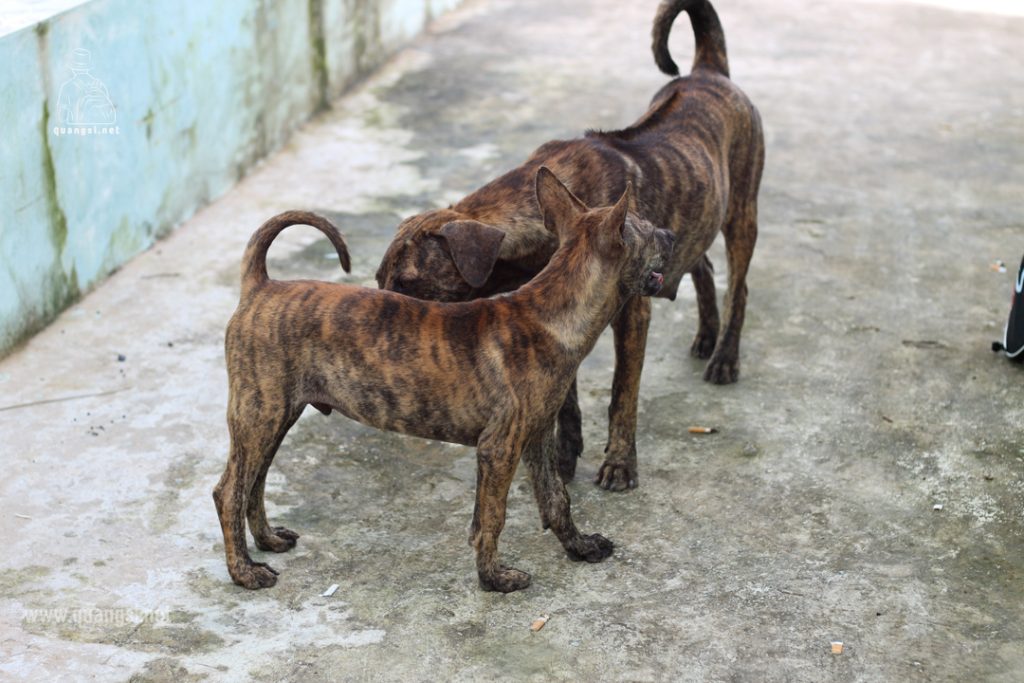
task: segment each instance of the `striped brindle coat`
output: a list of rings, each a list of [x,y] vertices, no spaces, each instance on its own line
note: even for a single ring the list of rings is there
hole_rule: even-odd
[[[528,464],[544,528],[551,528],[572,559],[598,562],[612,553],[612,543],[601,535],[581,535],[571,519],[568,493],[557,473],[553,442],[554,420],[583,358],[626,301],[661,290],[662,270],[672,250],[674,236],[626,213],[630,198],[629,185],[613,207],[589,210],[544,167],[537,172],[536,192],[543,223],[560,244],[545,270],[512,294],[464,303],[429,302],[386,291],[318,281],[276,281],[268,278],[265,262],[270,242],[287,226],[302,223],[316,227],[332,241],[346,270],[350,264],[347,249],[336,229],[322,217],[302,212],[284,213],[263,224],[251,238],[243,260],[240,302],[226,330],[225,347],[229,383],[228,424],[231,442],[227,465],[213,495],[223,531],[228,572],[234,582],[251,589],[274,585],[277,572],[248,556],[245,533],[246,520],[258,548],[279,553],[295,547],[297,533],[268,523],[263,503],[266,475],[282,439],[308,404],[328,414],[335,410],[368,426],[477,447],[478,464],[477,494],[471,535],[481,587],[506,593],[529,585],[530,575],[498,564],[496,543],[505,521],[506,496],[520,457]]]

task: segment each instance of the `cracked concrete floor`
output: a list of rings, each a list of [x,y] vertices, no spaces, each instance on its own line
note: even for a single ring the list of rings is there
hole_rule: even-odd
[[[615,556],[593,567],[570,563],[539,521],[523,476],[513,486],[502,552],[535,578],[529,590],[505,596],[478,591],[467,537],[475,469],[472,450],[372,431],[337,416],[305,415],[282,447],[267,487],[270,518],[303,534],[295,551],[268,559],[282,572],[274,589],[248,593],[228,582],[210,491],[223,467],[227,442],[221,332],[237,300],[237,263],[251,230],[276,211],[302,207],[329,212],[346,233],[355,262],[350,281],[372,284],[372,274],[399,217],[454,199],[521,160],[544,140],[632,122],[662,82],[647,49],[655,3],[486,0],[472,2],[439,23],[221,198],[117,274],[0,364],[0,501],[0,678],[14,680],[497,680],[1017,681],[1024,677],[1024,463],[1022,371],[987,350],[1005,320],[1012,275],[989,269],[996,258],[1014,266],[1024,245],[1021,199],[1024,188],[1024,19],[896,2],[720,1],[734,78],[759,106],[766,126],[768,153],[739,384],[720,388],[700,382],[701,364],[686,355],[696,322],[692,290],[684,284],[679,302],[656,301],[640,407],[640,489],[611,495],[588,483],[601,459],[612,359],[607,334],[580,373],[587,448],[571,492],[579,526],[617,541]],[[294,229],[271,251],[273,275],[341,279],[330,248],[311,229]],[[693,45],[683,19],[672,42],[677,61],[688,64]],[[717,435],[690,436],[690,424],[716,426]],[[537,634],[528,625],[545,612],[551,621]],[[725,282],[721,244],[711,254]],[[10,409],[14,404],[81,397]]]

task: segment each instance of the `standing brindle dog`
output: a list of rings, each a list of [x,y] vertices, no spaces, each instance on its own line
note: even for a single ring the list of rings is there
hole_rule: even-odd
[[[660,5],[653,30],[655,60],[663,72],[676,76],[678,69],[668,52],[667,41],[674,18],[684,10],[689,14],[697,45],[691,75],[668,82],[655,96],[647,112],[633,126],[617,132],[589,132],[581,139],[550,142],[537,149],[526,163],[477,190],[453,206],[416,215],[402,222],[376,274],[379,287],[429,300],[460,301],[512,290],[541,270],[554,252],[557,242],[545,229],[533,198],[532,179],[538,167],[547,165],[589,206],[609,205],[630,181],[636,189],[639,215],[674,232],[676,249],[666,269],[662,297],[674,300],[681,277],[690,272],[696,289],[700,321],[690,354],[709,359],[703,378],[719,385],[736,381],[739,370],[739,345],[747,294],[745,279],[757,236],[757,197],[764,156],[762,129],[757,110],[729,78],[723,31],[713,7],[703,0],[667,0]],[[637,485],[635,440],[638,392],[650,315],[650,300],[638,296],[627,303],[613,324],[616,361],[609,415],[607,454],[595,481],[605,489],[620,491]],[[583,444],[574,381],[558,419],[558,470],[565,480],[572,478]],[[719,232],[724,233],[729,267],[729,286],[724,302],[724,325],[720,326],[711,265],[705,254]]]
[[[471,534],[481,587],[508,593],[528,586],[530,575],[497,563],[497,539],[504,525],[507,493],[520,457],[527,463],[544,527],[552,529],[572,559],[597,562],[612,554],[612,542],[599,535],[581,535],[571,519],[569,497],[556,471],[553,439],[554,421],[579,365],[626,300],[658,292],[663,283],[662,269],[672,251],[673,235],[627,213],[631,192],[629,184],[614,207],[589,210],[546,169],[541,167],[535,176],[541,221],[560,244],[545,270],[513,294],[465,303],[427,302],[391,292],[317,281],[277,281],[268,279],[265,262],[270,243],[286,227],[299,223],[315,226],[331,240],[346,271],[350,268],[347,248],[335,228],[323,218],[304,212],[282,213],[259,228],[250,241],[243,260],[240,303],[227,328],[225,343],[229,386],[228,420],[231,442],[227,467],[213,493],[224,536],[228,570],[234,582],[251,589],[274,585],[277,572],[249,558],[245,535],[246,518],[258,548],[281,553],[295,546],[297,533],[268,523],[263,502],[267,471],[287,431],[309,403],[328,414],[333,410],[373,427],[477,447],[477,495]]]

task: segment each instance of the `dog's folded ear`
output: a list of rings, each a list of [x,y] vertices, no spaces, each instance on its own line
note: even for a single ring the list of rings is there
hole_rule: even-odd
[[[545,227],[563,242],[578,230],[577,221],[578,216],[588,210],[586,205],[575,196],[555,175],[551,170],[543,166],[537,171],[536,182],[536,191],[538,203]]]
[[[500,246],[505,236],[504,232],[494,227],[477,221],[467,220],[448,222],[441,228],[440,233],[446,240],[454,263],[459,272],[469,285],[474,288],[482,287],[491,273],[498,258]]]

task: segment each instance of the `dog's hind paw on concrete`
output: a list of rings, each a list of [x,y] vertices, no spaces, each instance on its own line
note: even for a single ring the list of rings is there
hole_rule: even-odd
[[[595,484],[608,491],[621,492],[636,488],[638,479],[636,463],[615,462],[606,460],[601,466],[595,478]]]
[[[528,587],[531,582],[531,576],[525,572],[504,566],[500,566],[495,570],[488,572],[482,572],[478,574],[480,586],[483,590],[505,593],[513,592]]]
[[[709,362],[705,370],[703,377],[704,381],[716,384],[730,384],[736,382],[739,376],[739,361],[734,359],[718,359],[712,358]]]
[[[278,553],[285,552],[295,547],[300,534],[283,527],[272,527],[272,533],[260,536],[254,536],[254,540],[256,545],[260,550]]]
[[[579,537],[570,547],[566,547],[566,551],[570,559],[574,561],[586,561],[590,563],[597,563],[612,555],[614,548],[613,542],[598,533]]]
[[[690,349],[690,355],[695,358],[705,360],[711,358],[715,348],[717,334],[713,331],[699,331],[694,339]]]
[[[271,587],[276,584],[278,572],[265,563],[253,562],[249,562],[240,568],[230,571],[231,577],[234,583],[248,589],[252,590],[262,588]]]

